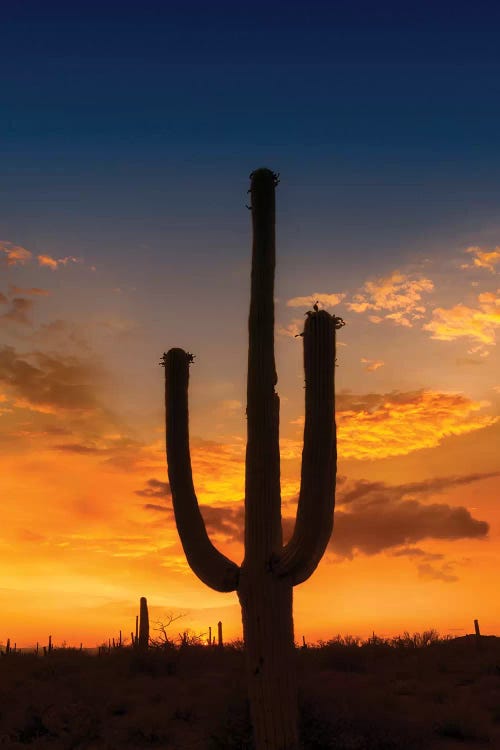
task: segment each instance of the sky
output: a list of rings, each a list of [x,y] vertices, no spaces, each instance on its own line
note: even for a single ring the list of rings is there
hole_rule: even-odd
[[[276,354],[280,400],[282,512],[285,537],[291,533],[299,484],[304,408],[301,332],[305,313],[314,303],[346,320],[337,337],[336,406],[339,454],[334,534],[315,574],[294,590],[295,640],[327,640],[338,633],[390,635],[432,627],[455,636],[472,631],[475,617],[485,633],[500,633],[497,581],[500,573],[500,388],[498,343],[500,320],[500,140],[500,54],[495,37],[500,7],[491,3],[442,3],[230,2],[59,3],[26,1],[2,9],[2,63],[0,67],[0,486],[3,521],[0,526],[0,640],[27,646],[37,641],[93,645],[134,629],[140,595],[148,598],[153,626],[173,613],[185,615],[171,627],[201,635],[222,620],[226,639],[242,637],[237,595],[212,592],[189,570],[176,532],[165,461],[162,353],[177,345],[197,355],[190,373],[190,428],[194,482],[212,541],[238,564],[242,559],[247,335],[252,225],[246,205],[250,171],[264,165],[281,174],[277,191]]]

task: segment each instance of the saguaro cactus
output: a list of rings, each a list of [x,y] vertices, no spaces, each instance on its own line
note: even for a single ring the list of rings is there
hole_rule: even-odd
[[[163,356],[166,381],[166,451],[176,524],[188,562],[200,579],[215,590],[223,592],[237,591],[241,603],[251,714],[256,750],[295,750],[299,746],[292,603],[293,586],[304,582],[316,568],[326,548],[333,526],[336,467],[336,435],[334,415],[335,332],[344,322],[316,306],[307,315],[303,334],[306,407],[300,490],[295,528],[290,541],[283,547],[281,517],[279,434],[279,398],[275,390],[277,380],[274,353],[275,191],[278,179],[270,169],[259,169],[250,175],[253,236],[247,394],[247,435],[245,501],[245,557],[240,567],[218,551],[208,537],[194,490],[189,449],[188,418],[188,383],[192,355],[177,347]]]
[[[139,630],[138,643],[139,649],[143,651],[148,649],[149,641],[149,621],[147,601],[146,597],[140,597],[140,611]]]

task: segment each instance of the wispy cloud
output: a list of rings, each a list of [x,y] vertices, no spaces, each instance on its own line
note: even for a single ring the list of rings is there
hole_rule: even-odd
[[[470,246],[465,252],[472,255],[472,263],[465,263],[460,266],[462,269],[483,268],[495,274],[497,264],[500,264],[500,247],[498,246],[491,250],[484,250],[477,246]]]
[[[41,296],[46,296],[50,295],[50,291],[42,288],[37,287],[23,288],[15,286],[16,285],[9,284],[9,293],[12,297],[12,295]]]
[[[41,267],[45,267],[55,271],[62,266],[66,266],[70,263],[81,264],[83,263],[83,259],[72,256],[66,256],[66,257],[57,259],[47,254],[41,254],[37,256],[38,263]]]
[[[357,313],[374,312],[379,314],[369,316],[372,322],[377,323],[388,320],[400,325],[411,327],[415,321],[423,317],[426,309],[422,301],[423,295],[433,291],[434,285],[430,279],[420,276],[413,276],[396,270],[386,277],[381,277],[365,282],[360,292],[354,295],[351,301],[346,303],[348,309]]]
[[[450,308],[436,308],[433,312],[432,320],[423,326],[424,330],[430,331],[433,339],[445,341],[452,341],[462,338],[468,338],[484,346],[494,346],[496,342],[496,330],[500,325],[500,289],[496,292],[486,292],[479,294],[477,300],[478,306],[473,308],[463,304],[458,304]]]
[[[317,302],[321,307],[325,308],[338,306],[347,295],[344,293],[323,293],[315,292],[307,296],[300,296],[289,299],[286,304],[289,307],[306,307],[310,308]]]
[[[276,331],[278,335],[293,338],[299,336],[302,332],[304,328],[304,320],[294,318],[289,324],[283,325],[278,323]]]
[[[1,302],[10,304],[10,308],[0,316],[0,323],[5,322],[14,323],[22,325],[31,325],[30,313],[33,306],[32,300],[20,297],[15,297],[9,301],[5,298]]]
[[[466,434],[495,424],[500,417],[479,413],[488,403],[474,401],[460,393],[446,393],[425,390],[414,392],[395,392],[387,394],[369,394],[361,397],[349,394],[340,394],[337,398],[337,416],[339,449],[342,457],[366,460],[407,454],[417,450],[436,447],[448,436]]]
[[[405,455],[418,450],[437,447],[446,437],[462,435],[494,425],[499,421],[500,417],[480,412],[490,404],[483,401],[474,401],[461,393],[444,393],[426,390],[409,392],[395,392],[384,394],[371,393],[359,395],[348,393],[339,393],[336,398],[336,416],[338,431],[338,453],[344,458],[363,460],[372,460]],[[287,440],[287,457],[300,458],[302,451],[302,440]],[[303,416],[291,423],[304,424]]]
[[[373,372],[379,369],[385,365],[384,361],[380,360],[376,360],[362,357],[360,361],[366,366],[363,368],[369,372]]]

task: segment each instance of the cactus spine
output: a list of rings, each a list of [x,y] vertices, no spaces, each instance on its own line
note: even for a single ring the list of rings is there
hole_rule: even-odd
[[[176,347],[165,354],[166,444],[168,471],[176,523],[186,557],[192,569],[203,582],[220,592],[237,591],[241,606],[247,666],[247,678],[255,745],[258,750],[296,750],[299,746],[292,602],[293,586],[305,581],[316,568],[326,548],[333,526],[336,467],[336,436],[334,416],[335,331],[344,321],[316,308],[308,314],[303,335],[306,407],[300,490],[295,528],[291,540],[283,547],[281,517],[279,436],[279,398],[275,390],[277,379],[274,354],[275,193],[278,177],[267,168],[252,172],[250,188],[253,234],[247,392],[247,439],[245,495],[245,556],[241,568],[219,552],[210,541],[199,509],[192,478],[188,426],[188,387],[190,354]]]

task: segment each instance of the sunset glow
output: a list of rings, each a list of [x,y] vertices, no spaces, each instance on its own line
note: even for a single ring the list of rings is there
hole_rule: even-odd
[[[485,61],[482,77],[466,59],[459,83],[448,60],[433,57],[434,83],[424,58],[411,61],[404,86],[377,48],[370,58],[312,60],[292,51],[294,21],[279,44],[283,54],[261,65],[250,55],[233,48],[228,61],[219,59],[216,23],[201,8],[213,47],[183,58],[183,48],[170,48],[148,15],[139,55],[133,22],[123,27],[123,49],[105,46],[97,24],[94,41],[101,57],[63,15],[60,38],[34,17],[28,24],[55,44],[54,60],[14,50],[3,74],[10,124],[5,124],[5,195],[0,212],[0,482],[3,507],[0,528],[0,645],[9,638],[20,647],[48,640],[92,646],[134,629],[141,595],[148,599],[153,626],[170,612],[186,613],[173,629],[205,633],[222,619],[226,639],[242,637],[238,597],[208,590],[188,567],[175,526],[165,457],[162,353],[176,346],[196,354],[190,373],[190,434],[194,483],[210,537],[222,552],[239,564],[243,558],[247,340],[251,233],[246,191],[251,170],[264,165],[282,173],[277,195],[277,246],[275,340],[280,408],[282,513],[285,540],[292,533],[299,486],[304,418],[304,381],[301,337],[305,316],[314,304],[346,320],[337,337],[336,416],[339,456],[334,534],[315,575],[294,590],[296,638],[327,639],[339,633],[390,635],[433,627],[456,636],[471,631],[477,617],[484,633],[500,633],[500,507],[500,232],[497,182],[489,191],[483,181],[499,177],[498,135],[489,130],[493,110],[476,104],[499,79]],[[178,20],[195,51],[198,32],[180,13]],[[476,111],[474,122],[456,112]]]

